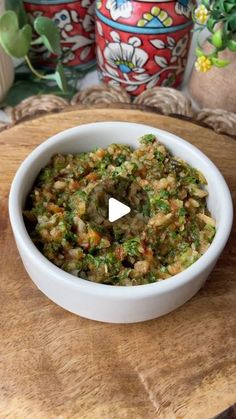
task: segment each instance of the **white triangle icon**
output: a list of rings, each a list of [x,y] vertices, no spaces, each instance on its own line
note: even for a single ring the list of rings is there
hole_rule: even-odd
[[[127,214],[131,211],[130,207],[117,200],[113,198],[109,198],[109,211],[108,213],[110,222],[113,222],[121,218]]]

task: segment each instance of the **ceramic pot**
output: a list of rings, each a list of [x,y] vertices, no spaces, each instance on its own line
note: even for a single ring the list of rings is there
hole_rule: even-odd
[[[219,56],[221,59],[225,59],[231,62],[227,67],[222,68],[212,67],[208,72],[204,73],[197,72],[193,66],[193,68],[188,87],[191,96],[200,107],[216,109],[217,108],[223,109],[236,114],[236,99],[235,101],[236,93],[236,54],[228,50],[222,51]],[[207,42],[203,46],[203,50],[207,53],[211,52],[212,48]]]
[[[67,66],[71,66],[84,70],[95,64],[95,46],[94,13],[94,0],[82,0],[78,1],[68,0],[24,0],[25,8],[31,19],[34,19],[38,16],[46,16],[54,20],[60,30],[61,38],[61,43],[63,54],[62,63]],[[53,59],[56,58],[43,47],[39,47],[35,46],[33,50],[33,61],[41,66],[54,67]]]
[[[13,63],[11,57],[8,56],[2,48],[0,45],[0,101],[2,100],[7,92],[11,86],[13,82],[14,76],[14,72]],[[0,1],[0,15],[2,14],[5,8],[4,5],[4,1]]]
[[[169,1],[113,0],[97,0],[96,7],[96,37],[98,70],[103,81],[109,84],[123,87],[133,95],[138,95],[147,88],[152,88],[156,86],[169,86],[176,87],[180,85],[182,81],[186,65],[191,35],[192,23],[191,15],[192,3],[188,0]]]

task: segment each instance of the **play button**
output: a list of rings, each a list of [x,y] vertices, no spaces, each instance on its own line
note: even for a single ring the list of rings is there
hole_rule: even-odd
[[[130,207],[126,205],[114,198],[109,198],[109,205],[108,214],[108,218],[110,222],[114,222],[126,215],[131,211]]]
[[[115,178],[110,177],[98,183],[90,192],[87,198],[86,205],[86,211],[83,216],[83,220],[89,223],[91,227],[111,240],[117,240],[121,241],[134,236],[139,236],[142,232],[147,224],[150,214],[150,203],[146,191],[137,183],[132,179],[128,179],[120,176]]]

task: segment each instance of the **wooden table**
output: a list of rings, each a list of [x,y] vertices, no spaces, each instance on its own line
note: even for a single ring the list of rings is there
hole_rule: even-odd
[[[84,319],[65,311],[46,298],[35,286],[25,272],[14,243],[7,213],[7,200],[10,184],[17,167],[33,148],[56,132],[82,123],[107,120],[122,120],[146,123],[172,132],[199,146],[218,166],[228,182],[235,202],[236,196],[236,141],[227,136],[215,134],[210,130],[185,121],[135,110],[104,109],[82,110],[73,109],[60,114],[53,114],[20,124],[0,134],[1,165],[0,251],[1,269],[0,294],[0,322],[1,328],[0,351],[0,418],[23,419],[27,418],[42,419],[48,418],[73,419],[126,419],[176,418],[203,419],[213,417],[236,402],[236,283],[235,279],[236,257],[235,246],[236,242],[235,227],[226,248],[208,281],[199,293],[181,308],[161,318],[143,323],[127,325],[104,324]]]

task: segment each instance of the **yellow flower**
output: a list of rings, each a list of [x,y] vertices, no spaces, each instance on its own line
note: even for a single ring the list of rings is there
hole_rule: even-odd
[[[202,25],[206,23],[208,19],[208,12],[207,8],[203,5],[201,5],[196,8],[194,13],[196,20],[197,23]]]
[[[212,62],[208,57],[204,56],[199,56],[195,63],[195,67],[198,72],[206,72],[210,70],[212,66]]]

